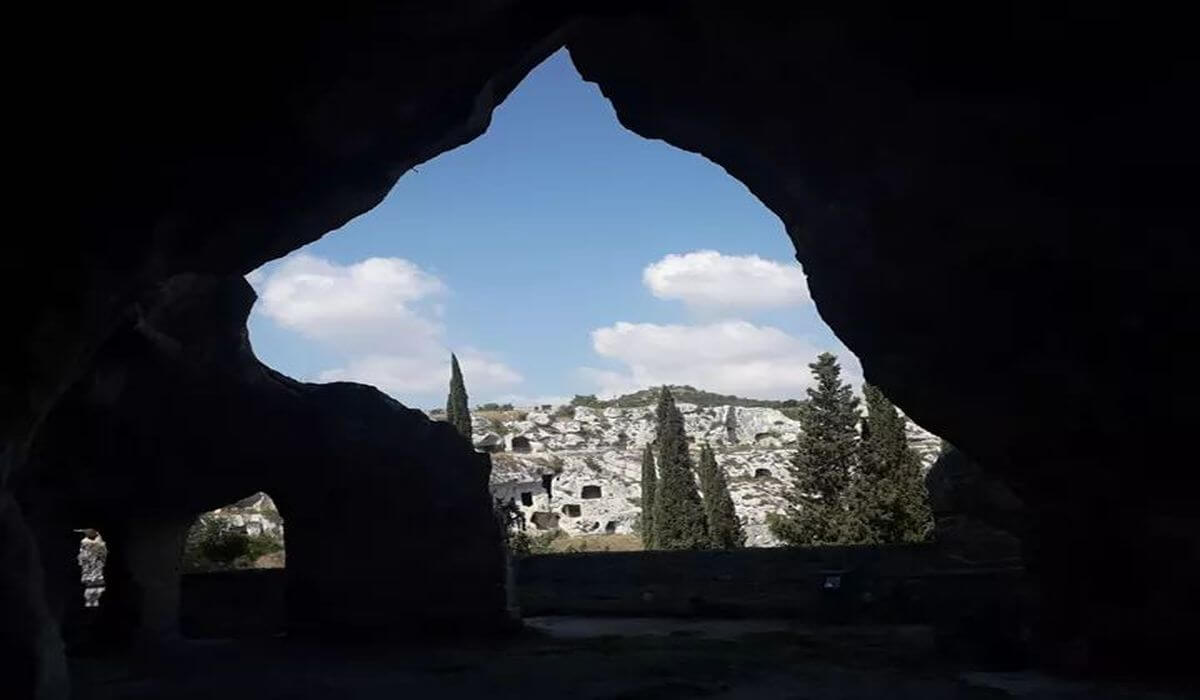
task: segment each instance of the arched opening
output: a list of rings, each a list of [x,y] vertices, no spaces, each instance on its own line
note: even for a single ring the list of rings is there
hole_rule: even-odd
[[[179,628],[184,637],[194,638],[267,637],[287,629],[289,612],[285,608],[287,579],[286,574],[285,523],[275,502],[267,493],[259,492],[199,515],[187,530],[183,539],[179,601]]]
[[[821,350],[841,347],[808,298],[806,281],[780,220],[725,171],[702,158],[632,134],[616,121],[611,106],[594,87],[582,82],[566,54],[560,51],[533,71],[494,114],[486,135],[422,165],[400,179],[382,203],[340,230],[250,275],[263,299],[250,324],[257,352],[270,364],[294,362],[301,342],[278,348],[279,337],[290,332],[338,358],[317,377],[370,383],[439,420],[446,420],[448,359],[451,349],[475,407],[470,430],[476,450],[497,454],[491,474],[493,493],[507,498],[534,473],[552,472],[580,484],[579,499],[611,501],[622,521],[635,522],[643,510],[636,494],[604,486],[639,470],[640,450],[654,433],[655,384],[671,384],[685,424],[683,439],[694,451],[703,442],[716,450],[769,460],[778,467],[752,476],[767,503],[780,503],[790,484],[767,477],[786,468],[788,454],[757,455],[795,445],[797,411],[812,380],[806,367]],[[771,509],[737,499],[753,546],[780,544],[768,523]],[[860,380],[858,362],[843,351],[840,361],[849,384]],[[538,325],[537,338],[511,322],[514,312]],[[580,357],[579,338],[591,339],[591,356]],[[518,495],[523,508],[534,508],[533,492]],[[409,229],[428,233],[415,238],[395,234]],[[333,362],[316,352],[315,362]]]
[[[754,479],[758,480],[767,479],[772,477],[772,473],[769,469],[765,468],[757,468],[754,472]]]
[[[270,495],[259,492],[214,510],[201,514],[188,530],[185,538],[182,559],[183,573],[193,573],[247,569],[265,569],[284,568],[286,560],[283,519]]]

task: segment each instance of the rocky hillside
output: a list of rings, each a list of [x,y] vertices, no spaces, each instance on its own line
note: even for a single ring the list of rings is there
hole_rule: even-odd
[[[564,406],[550,411],[477,412],[472,421],[475,447],[493,453],[492,491],[497,498],[518,504],[533,530],[560,529],[569,535],[632,532],[641,512],[641,451],[655,436],[653,405],[631,407]],[[765,525],[767,514],[784,509],[783,495],[790,479],[787,468],[801,425],[778,408],[722,405],[705,407],[680,402],[689,441],[697,447],[706,440],[715,450],[719,465],[726,471],[732,496],[752,546],[770,546],[777,543]],[[910,443],[921,453],[925,466],[931,464],[939,448],[940,439],[909,422]],[[542,485],[544,476],[552,477],[549,496]]]
[[[695,388],[689,385],[669,385],[670,391],[677,402],[694,404],[700,407],[735,406],[748,407],[764,407],[781,409],[786,415],[795,418],[806,400],[774,400],[747,398],[734,395],[726,395]],[[656,404],[660,388],[652,387],[608,399],[600,399],[593,395],[576,395],[570,403],[574,406],[584,406],[600,409],[612,407],[621,408],[634,408]]]

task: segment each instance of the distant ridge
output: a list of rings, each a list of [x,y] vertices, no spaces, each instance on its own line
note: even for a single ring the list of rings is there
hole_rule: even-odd
[[[677,402],[694,404],[701,407],[720,406],[761,407],[778,409],[795,420],[807,401],[798,399],[772,400],[746,398],[733,395],[725,395],[698,389],[689,385],[667,385]],[[610,399],[600,399],[593,395],[577,395],[571,400],[570,405],[597,408],[617,407],[622,408],[640,407],[656,403],[660,387],[651,387]]]

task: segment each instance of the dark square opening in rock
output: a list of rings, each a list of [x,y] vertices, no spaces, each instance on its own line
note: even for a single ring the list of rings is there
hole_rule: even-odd
[[[531,517],[531,521],[538,530],[554,530],[558,529],[559,515],[556,513],[542,511],[534,513]]]

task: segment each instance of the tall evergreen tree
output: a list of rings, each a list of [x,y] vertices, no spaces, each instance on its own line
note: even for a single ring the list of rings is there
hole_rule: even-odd
[[[919,454],[907,445],[906,421],[879,388],[865,383],[862,389],[868,413],[863,420],[858,479],[854,489],[853,507],[863,527],[862,536],[865,541],[877,543],[917,542],[924,539],[933,525],[925,491]]]
[[[866,476],[877,476],[882,474],[899,461],[907,449],[907,439],[904,420],[890,401],[877,386],[867,383],[863,383],[863,392],[866,414],[862,422],[862,430],[860,472]]]
[[[729,492],[727,481],[723,472],[717,462],[713,451],[707,443],[702,446],[699,461],[698,472],[704,507],[708,525],[710,544],[714,549],[730,549],[744,547],[746,537]]]
[[[806,390],[809,399],[800,419],[802,432],[798,437],[798,447],[790,466],[795,486],[786,496],[789,503],[785,513],[769,517],[768,524],[774,534],[789,544],[798,545],[843,544],[855,541],[860,535],[861,528],[851,507],[849,492],[858,461],[858,399],[852,395],[851,387],[840,379],[840,367],[834,354],[823,353],[809,366],[818,384]]]
[[[471,420],[468,402],[468,397],[460,367],[456,357],[452,352],[451,359],[451,375],[446,410],[446,420],[458,430],[469,442],[472,437]]]
[[[647,443],[642,456],[642,510],[640,526],[644,549],[650,550],[654,548],[654,512],[656,500],[657,482],[657,477],[655,465],[654,448]]]
[[[683,418],[668,388],[663,386],[656,411],[657,429],[658,469],[659,479],[656,491],[653,518],[654,545],[661,549],[701,549],[709,546],[706,517],[696,486],[695,478],[686,440]]]

